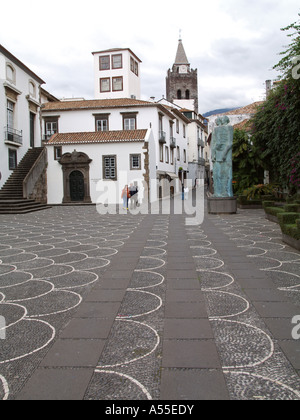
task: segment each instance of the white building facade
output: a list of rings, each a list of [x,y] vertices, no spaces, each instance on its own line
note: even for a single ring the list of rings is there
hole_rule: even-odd
[[[40,107],[41,105],[40,92],[41,85],[46,83],[0,44],[0,128],[0,188],[2,187],[25,154],[29,148],[37,147],[41,147],[41,126]]]
[[[77,197],[79,202],[86,200],[93,203],[101,203],[99,196],[99,189],[103,185],[113,192],[108,194],[110,204],[117,203],[121,204],[121,197],[120,190],[128,183],[147,184],[150,190],[148,194],[150,202],[181,192],[181,183],[186,177],[188,169],[187,127],[190,121],[181,113],[176,114],[162,105],[150,102],[124,98],[102,100],[55,102],[44,104],[42,109],[43,119],[43,135],[46,139],[50,140],[47,145],[48,155],[48,203],[57,204],[68,201],[73,202],[74,198],[67,197],[66,191],[70,185],[70,179],[65,178],[62,164],[64,157],[72,159],[70,155],[74,150],[85,155],[86,161],[91,161],[82,172],[84,176],[85,191],[90,191],[88,195]],[[107,173],[112,170],[112,177],[107,180],[105,166],[107,165]],[[86,137],[94,139],[86,141]],[[72,169],[76,170],[75,162]],[[141,190],[140,198],[144,196]],[[103,197],[104,203],[107,197]]]
[[[94,99],[108,99],[125,98],[140,99],[141,94],[140,79],[140,70],[141,60],[129,49],[116,49],[106,50],[92,53],[94,57]]]

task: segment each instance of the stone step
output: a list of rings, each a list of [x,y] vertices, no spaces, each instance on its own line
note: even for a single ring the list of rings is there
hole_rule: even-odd
[[[34,200],[12,200],[14,199],[8,200],[4,200],[0,199],[0,214],[23,214],[48,209],[52,207],[38,202]]]

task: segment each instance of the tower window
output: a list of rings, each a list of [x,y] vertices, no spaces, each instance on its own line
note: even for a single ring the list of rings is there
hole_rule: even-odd
[[[190,91],[188,90],[186,90],[186,99],[190,99]]]
[[[110,56],[108,55],[106,56],[101,56],[99,59],[99,66],[100,70],[109,70],[110,68]]]
[[[181,100],[182,99],[182,95],[181,90],[178,90],[177,93],[177,99]]]
[[[118,69],[122,68],[122,54],[117,54],[119,55],[113,55],[112,58],[112,68],[114,69]]]

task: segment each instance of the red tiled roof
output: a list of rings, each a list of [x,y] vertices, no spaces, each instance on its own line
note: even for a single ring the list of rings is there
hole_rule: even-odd
[[[52,136],[52,137],[47,144],[50,145],[82,144],[110,143],[127,142],[144,142],[146,136],[147,130],[129,130],[125,131],[109,131],[105,132],[101,131],[97,132],[90,132],[68,133],[58,133]]]
[[[250,132],[252,130],[252,126],[250,122],[251,120],[249,119],[247,119],[239,123],[234,125],[234,129],[245,130],[246,132]]]
[[[42,109],[43,112],[52,111],[77,110],[86,109],[114,108],[124,107],[147,106],[156,106],[158,105],[151,102],[134,99],[124,98],[120,98],[116,99],[104,99],[92,100],[70,101],[61,101],[57,102],[45,103]]]
[[[251,104],[241,108],[225,113],[224,115],[237,115],[250,114],[254,114],[257,112],[257,108],[264,102],[260,101],[262,102],[255,102]]]

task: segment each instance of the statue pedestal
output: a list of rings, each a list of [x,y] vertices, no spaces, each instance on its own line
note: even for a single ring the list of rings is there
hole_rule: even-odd
[[[221,198],[213,197],[209,197],[208,200],[208,213],[211,214],[236,214],[237,212],[237,198],[235,197],[227,197]]]

